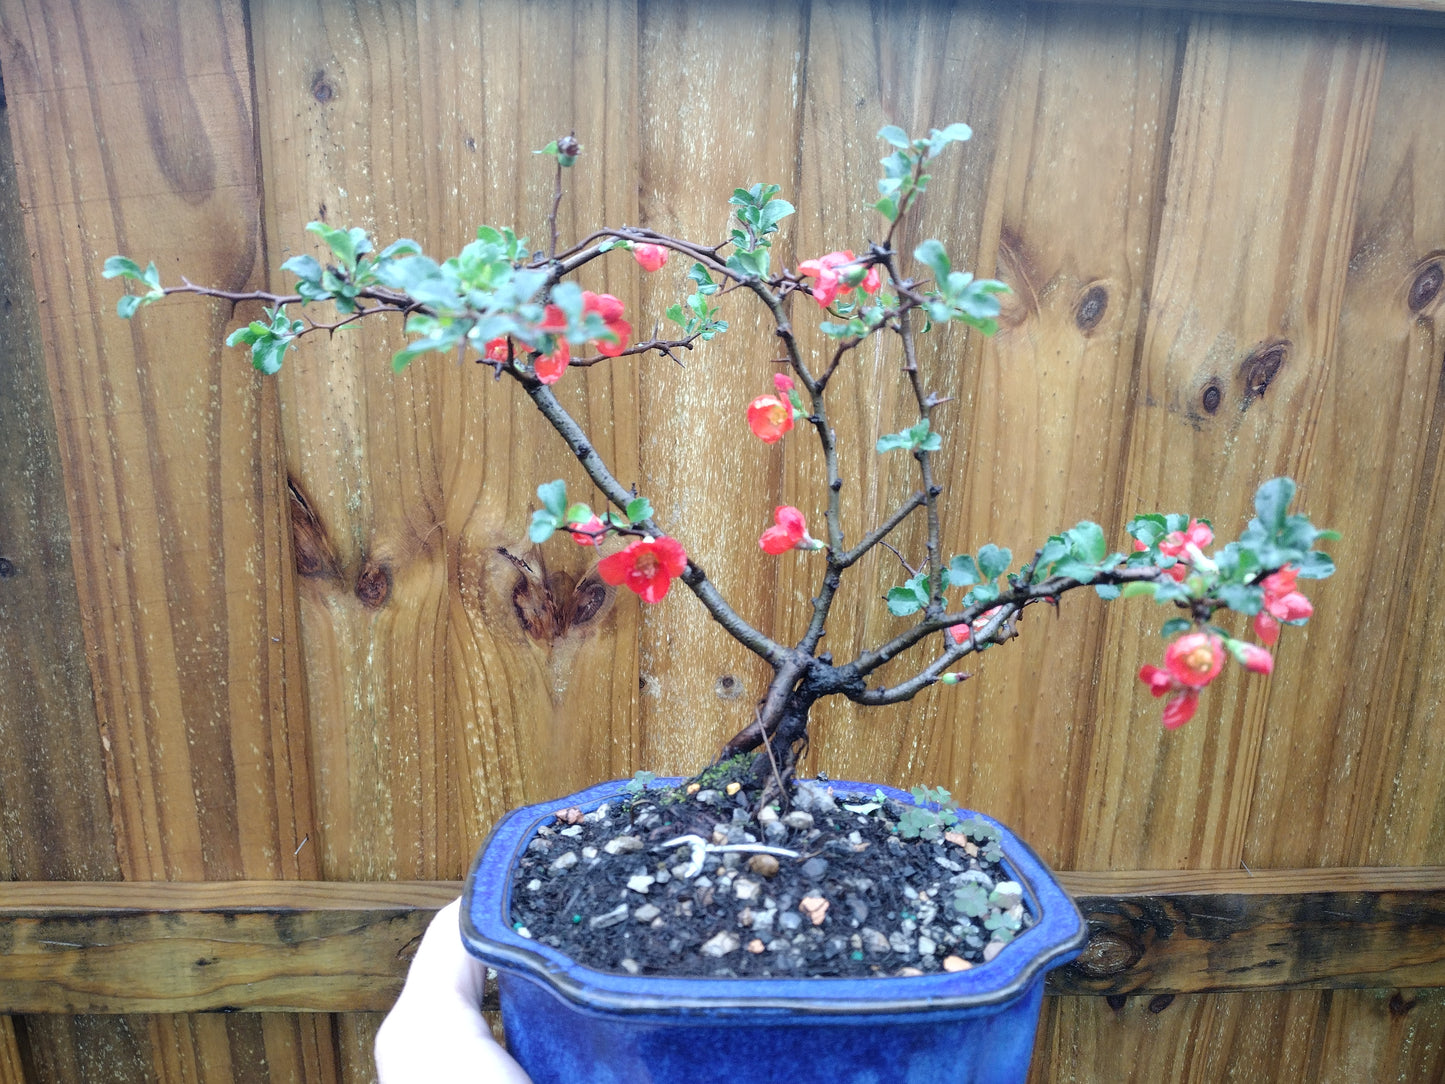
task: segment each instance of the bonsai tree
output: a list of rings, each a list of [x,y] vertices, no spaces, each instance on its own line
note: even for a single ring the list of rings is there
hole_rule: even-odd
[[[720,749],[719,759],[749,753],[766,801],[786,785],[807,742],[811,707],[831,695],[878,708],[908,700],[931,685],[963,681],[958,663],[1014,636],[1026,609],[1088,587],[1104,600],[1141,594],[1171,608],[1162,666],[1145,664],[1138,675],[1164,703],[1163,724],[1173,729],[1191,719],[1201,694],[1231,656],[1248,670],[1268,675],[1280,624],[1302,624],[1313,611],[1297,582],[1331,575],[1333,563],[1315,544],[1333,536],[1287,510],[1296,487],[1286,477],[1265,481],[1255,497],[1256,516],[1236,539],[1206,554],[1216,540],[1208,520],[1180,513],[1138,515],[1127,524],[1132,549],[1113,553],[1101,526],[1087,520],[1046,539],[1023,561],[991,544],[972,554],[946,554],[941,545],[946,489],[932,462],[945,437],[934,421],[940,403],[919,363],[918,337],[956,323],[993,335],[1007,284],[955,270],[943,243],[925,239],[908,257],[894,248],[898,230],[927,188],[929,163],[950,145],[971,138],[966,124],[952,124],[918,139],[891,125],[878,133],[889,148],[878,185],[876,239],[787,266],[775,266],[773,243],[793,208],[770,183],[735,189],[725,235],[699,242],[638,227],[603,225],[569,247],[560,247],[556,219],[565,177],[581,152],[572,135],[547,145],[557,175],[545,249],[533,249],[511,229],[486,226],[457,255],[438,263],[405,238],[378,251],[363,229],[309,224],[330,252],[326,262],[305,254],[282,264],[298,280],[292,294],[161,284],[157,269],[118,255],[106,261],[104,274],[141,284],[118,301],[121,317],[177,292],[263,305],[265,317],[235,331],[226,342],[248,345],[255,368],[273,374],[299,340],[371,318],[401,317],[412,340],[392,360],[398,372],[427,352],[472,359],[518,386],[577,459],[606,504],[599,508],[569,498],[562,480],[540,486],[529,534],[536,544],[563,533],[576,544],[609,549],[597,568],[603,579],[658,604],[678,579],[730,636],[766,661],[773,674],[750,723]],[[758,374],[760,394],[739,408],[756,439],[771,444],[809,428],[822,453],[823,524],[814,538],[800,509],[781,505],[758,541],[764,554],[814,550],[818,567],[811,619],[790,643],[751,624],[665,527],[666,494],[640,494],[620,480],[552,390],[570,371],[631,354],[672,357],[726,333],[723,306],[745,293],[770,319],[783,357]],[[905,454],[914,460],[917,482],[879,523],[846,524],[841,507],[840,458],[827,393],[851,357],[876,338],[894,356],[917,411],[915,424],[877,439],[878,455]],[[674,337],[637,340],[619,299],[581,289],[572,278],[587,264],[625,254],[650,273],[677,259],[688,264],[689,291],[665,312]],[[899,581],[886,589],[887,606],[901,622],[886,640],[839,660],[822,646],[834,600],[865,555],[883,545],[898,555]],[[915,515],[927,521],[922,553],[901,553],[888,539]],[[1238,638],[1216,621],[1225,609],[1252,617],[1257,644]],[[828,346],[815,354],[803,350],[793,321],[816,319]],[[878,678],[883,665],[907,654],[913,672],[889,684]]]

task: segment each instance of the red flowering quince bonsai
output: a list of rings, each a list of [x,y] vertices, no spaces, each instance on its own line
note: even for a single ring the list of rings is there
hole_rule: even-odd
[[[248,345],[255,368],[273,374],[300,339],[372,317],[401,316],[412,340],[392,360],[397,371],[430,352],[474,358],[525,393],[581,464],[600,496],[600,508],[569,499],[563,480],[543,484],[528,533],[537,545],[562,532],[577,544],[605,549],[597,569],[604,580],[659,604],[678,580],[726,631],[772,666],[751,723],[724,746],[719,759],[749,752],[766,801],[792,778],[814,702],[836,695],[870,707],[901,703],[936,683],[954,684],[967,676],[954,668],[967,657],[1013,637],[1025,609],[1087,587],[1105,599],[1144,594],[1177,612],[1164,625],[1163,665],[1145,664],[1138,676],[1163,703],[1163,724],[1183,726],[1230,657],[1252,673],[1269,675],[1281,625],[1301,625],[1313,612],[1299,582],[1331,575],[1333,563],[1315,544],[1333,536],[1288,509],[1296,487],[1286,477],[1265,481],[1257,491],[1254,516],[1237,539],[1217,548],[1210,522],[1184,514],[1141,514],[1128,523],[1129,552],[1111,550],[1102,527],[1086,520],[1045,540],[1022,562],[992,543],[971,554],[945,554],[940,543],[946,486],[934,474],[933,456],[946,438],[934,421],[941,398],[930,391],[918,361],[918,338],[958,324],[993,335],[1006,284],[956,270],[942,243],[925,239],[907,258],[893,246],[897,230],[926,188],[928,162],[972,132],[956,123],[917,139],[890,125],[878,133],[888,148],[874,206],[881,222],[876,240],[803,260],[794,268],[775,265],[773,243],[793,207],[768,183],[734,190],[726,237],[698,242],[639,227],[601,226],[569,248],[558,248],[554,200],[546,251],[535,250],[509,229],[483,226],[459,254],[438,263],[405,238],[377,251],[364,229],[308,225],[330,252],[325,262],[305,254],[282,265],[297,279],[294,293],[233,292],[192,284],[162,286],[156,269],[116,255],[104,272],[141,285],[118,302],[123,317],[176,292],[263,303],[265,317],[233,332],[227,343]],[[796,549],[816,565],[818,584],[808,625],[791,644],[750,623],[666,530],[666,494],[642,495],[622,484],[551,389],[573,369],[628,355],[676,356],[727,331],[718,303],[724,293],[748,295],[771,318],[784,359],[757,363],[760,395],[738,406],[740,430],[769,445],[810,433],[822,451],[818,539],[810,535],[802,509],[781,505],[759,533],[760,560],[776,560]],[[876,439],[877,453],[903,452],[914,460],[917,482],[878,523],[846,523],[840,505],[841,457],[828,411],[828,392],[850,356],[879,340],[894,356],[917,411],[916,424]],[[866,555],[914,515],[927,518],[923,553],[899,556],[897,582],[878,586],[899,623],[885,641],[840,660],[820,648],[838,589]],[[628,253],[644,274],[660,274],[680,261],[685,294],[665,312],[676,337],[636,341],[620,299],[584,290],[571,279],[590,263]],[[544,149],[556,160],[556,199],[581,147],[569,136]],[[814,315],[830,345],[816,356],[804,351],[793,325]],[[1237,638],[1215,619],[1230,609],[1252,618],[1257,644]],[[878,679],[881,666],[906,653],[917,660],[910,674],[889,684]],[[326,322],[312,315],[323,302],[337,315]]]

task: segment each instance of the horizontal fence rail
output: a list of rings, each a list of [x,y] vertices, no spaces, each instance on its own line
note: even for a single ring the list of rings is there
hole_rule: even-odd
[[[434,913],[460,892],[460,883],[440,881],[366,883],[249,881],[243,882],[17,882],[0,885],[0,1012],[98,1014],[214,1011],[385,1012],[397,995],[416,945]],[[1061,874],[1091,926],[1091,940],[1079,962],[1053,973],[1048,988],[1054,994],[1151,995],[1293,988],[1445,988],[1445,867],[1281,870],[1256,872],[1148,871]]]

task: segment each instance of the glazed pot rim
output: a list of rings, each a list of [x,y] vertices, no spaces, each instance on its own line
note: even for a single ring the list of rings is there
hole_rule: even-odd
[[[1088,928],[1077,908],[1033,851],[1001,823],[981,813],[959,811],[999,830],[1005,866],[1022,887],[1036,924],[1017,936],[994,960],[964,971],[931,973],[914,977],[758,978],[638,975],[602,971],[577,962],[559,950],[520,935],[509,922],[513,862],[540,827],[559,811],[573,806],[587,812],[620,795],[630,780],[613,780],[558,799],[515,809],[499,822],[475,858],[466,883],[460,929],[468,951],[491,966],[538,981],[577,1006],[610,1013],[639,1014],[773,1010],[805,1015],[884,1014],[995,1008],[1024,994],[1045,972],[1077,956],[1088,938]],[[883,791],[884,795],[912,804],[913,796],[890,786],[830,779],[827,784],[839,793]],[[679,780],[657,779],[654,785],[671,785]]]

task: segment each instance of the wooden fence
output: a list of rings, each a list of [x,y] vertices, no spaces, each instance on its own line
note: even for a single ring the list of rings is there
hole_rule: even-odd
[[[923,218],[899,246],[937,235],[959,262],[1014,285],[998,338],[936,335],[923,362],[944,407],[945,542],[956,553],[993,541],[1021,553],[1083,517],[1113,531],[1147,507],[1207,510],[1222,532],[1238,529],[1261,479],[1292,473],[1311,516],[1340,530],[1337,577],[1312,589],[1318,616],[1283,642],[1272,679],[1221,678],[1192,724],[1166,735],[1136,668],[1159,654],[1158,614],[1144,604],[1073,600],[979,662],[976,679],[885,713],[822,709],[807,766],[839,777],[939,784],[1015,826],[1085,899],[1099,934],[1083,967],[1057,977],[1039,1037],[1037,1081],[1438,1081],[1445,1072],[1445,794],[1442,462],[1445,280],[1445,3],[853,2],[169,0],[0,0],[0,269],[0,1013],[0,1071],[9,1082],[370,1081],[370,1040],[426,913],[449,897],[485,831],[507,807],[638,770],[690,771],[750,716],[764,673],[684,596],[643,612],[632,596],[595,600],[580,548],[525,539],[537,484],[583,476],[508,383],[440,357],[391,374],[399,329],[368,328],[305,344],[271,380],[220,343],[247,311],[178,299],[122,323],[100,263],[117,251],[157,263],[165,280],[283,289],[282,261],[316,247],[304,224],[318,218],[453,251],[484,222],[543,236],[553,178],[532,150],[573,129],[586,147],[558,212],[564,239],[603,219],[723,238],[732,188],[771,180],[799,209],[777,251],[786,264],[868,239],[880,127],[970,122],[976,137],[937,165]],[[819,465],[802,440],[764,451],[741,431],[740,406],[768,387],[771,337],[738,303],[727,335],[684,358],[594,366],[558,386],[605,451],[746,615],[785,636],[807,613],[814,567],[800,554],[760,566],[754,540],[782,500],[810,510]],[[906,483],[853,436],[912,423],[891,355],[864,357],[835,402],[850,523],[876,521]],[[588,279],[650,315],[680,296],[681,270],[645,278],[620,257]],[[871,588],[839,602],[834,653],[877,639],[894,622]]]

